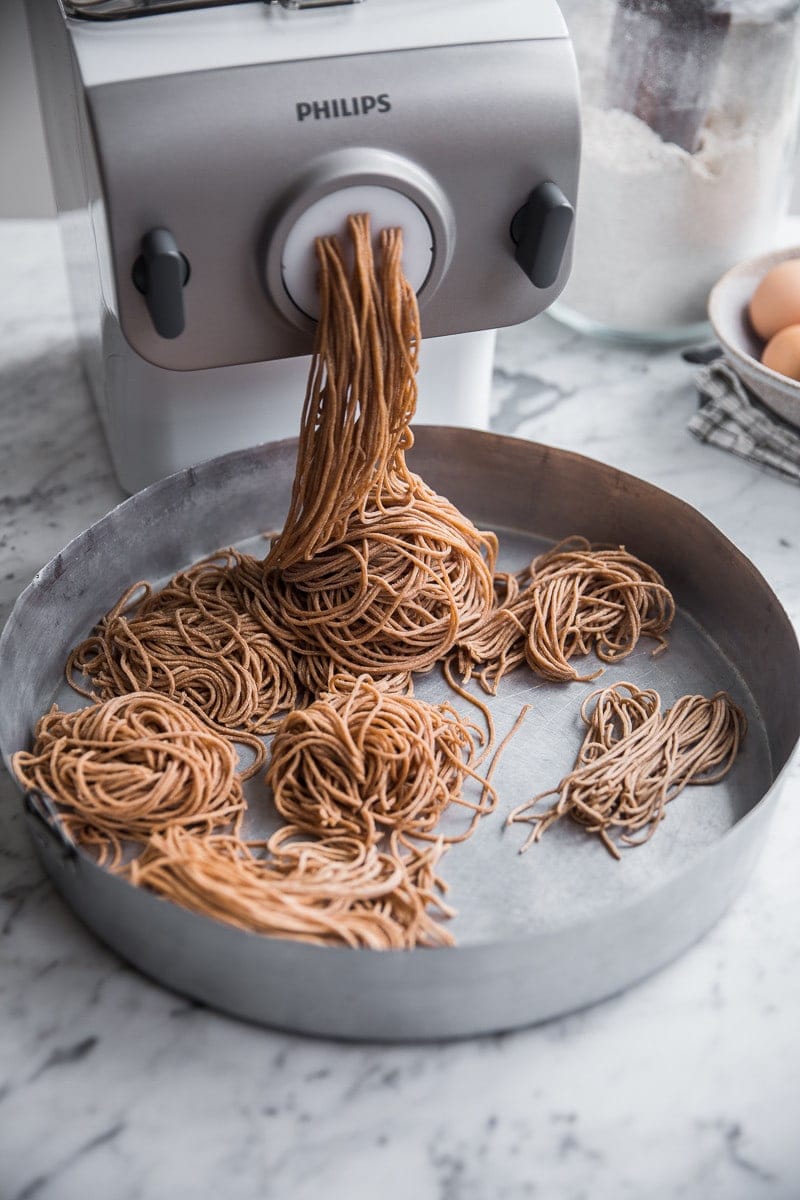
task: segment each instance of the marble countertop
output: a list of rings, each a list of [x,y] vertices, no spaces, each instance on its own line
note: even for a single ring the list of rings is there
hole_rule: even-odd
[[[386,1047],[317,1041],[251,1027],[182,1000],[138,976],[93,939],[54,894],[25,835],[16,791],[7,775],[0,777],[0,1200],[251,1198],[426,1200],[642,1200],[796,1200],[800,1193],[800,1040],[796,1034],[800,998],[800,772],[795,761],[761,858],[746,890],[719,924],[679,961],[621,996],[538,1028],[459,1043]],[[675,351],[646,351],[588,341],[545,317],[499,335],[493,428],[591,455],[653,481],[696,506],[742,548],[772,584],[795,623],[800,624],[800,489],[692,439],[685,427],[695,402],[690,370]],[[0,238],[0,624],[31,575],[72,536],[121,499],[77,359],[56,228],[52,222],[1,222]]]

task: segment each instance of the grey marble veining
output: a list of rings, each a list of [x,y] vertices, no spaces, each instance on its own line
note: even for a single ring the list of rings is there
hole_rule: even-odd
[[[747,889],[724,920],[692,951],[656,977],[613,1000],[539,1028],[469,1042],[409,1047],[352,1046],[293,1037],[237,1023],[173,996],[135,974],[93,940],[62,905],[44,878],[22,828],[15,790],[7,776],[0,777],[0,1200],[158,1200],[162,1198],[314,1200],[318,1197],[444,1200],[651,1200],[796,1200],[800,1195],[799,1093],[800,917],[797,863],[800,858],[800,773],[795,762],[764,853]],[[689,369],[674,351],[649,352],[590,342],[544,318],[499,336],[494,428],[591,455],[636,473],[687,499],[725,531],[760,568],[800,624],[800,489],[692,440],[685,428],[695,400]],[[0,232],[0,622],[36,568],[120,498],[77,362],[55,227],[50,223],[4,222]]]

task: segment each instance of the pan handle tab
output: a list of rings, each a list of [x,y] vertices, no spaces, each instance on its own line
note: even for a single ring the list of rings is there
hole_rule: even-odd
[[[32,789],[24,795],[24,805],[27,812],[35,819],[37,839],[43,844],[41,832],[46,831],[47,836],[55,842],[63,859],[72,863],[77,864],[78,852],[76,844],[64,827],[54,804],[50,797],[38,789]]]

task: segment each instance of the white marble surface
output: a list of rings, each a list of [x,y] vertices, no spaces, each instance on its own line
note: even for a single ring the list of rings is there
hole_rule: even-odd
[[[623,996],[542,1027],[463,1043],[404,1047],[356,1046],[303,1039],[240,1024],[171,996],[129,970],[83,929],[52,892],[25,837],[16,793],[7,775],[0,778],[0,1200],[152,1200],[357,1199],[379,1195],[385,1200],[550,1200],[796,1200],[800,1195],[800,896],[800,777],[795,763],[763,855],[746,891],[716,928],[681,960]],[[646,353],[587,341],[544,318],[500,335],[495,428],[581,451],[652,480],[696,505],[753,559],[800,624],[800,489],[693,441],[684,427],[695,402],[689,370],[675,352]],[[120,498],[76,359],[56,230],[51,223],[4,222],[0,235],[0,622],[37,567]]]

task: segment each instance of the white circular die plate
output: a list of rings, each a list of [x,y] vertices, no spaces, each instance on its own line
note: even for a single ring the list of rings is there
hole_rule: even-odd
[[[319,316],[319,297],[317,287],[317,262],[313,242],[317,236],[338,235],[349,249],[346,239],[346,224],[349,213],[370,213],[372,227],[376,240],[381,228],[400,227],[403,231],[403,266],[406,277],[418,293],[430,273],[434,250],[434,236],[427,219],[416,203],[397,190],[385,186],[363,185],[343,188],[325,195],[310,205],[299,217],[288,234],[282,252],[281,269],[284,286],[293,303],[306,315],[315,319]]]

